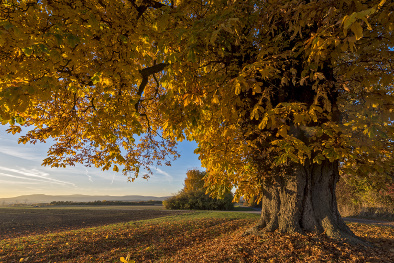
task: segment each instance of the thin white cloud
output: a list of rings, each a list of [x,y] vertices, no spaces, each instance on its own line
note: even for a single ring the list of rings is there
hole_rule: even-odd
[[[19,150],[16,149],[18,148],[12,147],[2,146],[0,149],[0,153],[14,157],[20,158],[25,160],[36,161],[41,161],[44,159],[41,157],[39,157],[35,151],[28,149],[24,149],[23,151]]]
[[[34,169],[29,169],[21,168],[20,171],[23,171],[21,172],[32,174],[43,177],[49,177],[50,175],[49,173],[43,172],[33,168]],[[1,170],[1,165],[0,168]]]
[[[85,168],[85,174],[88,178],[90,182],[93,182],[92,178],[93,177],[89,175],[89,171]]]
[[[14,175],[0,172],[0,176],[3,176],[13,178],[25,180],[27,180],[39,182],[46,182],[46,180],[42,180],[34,178],[26,178],[28,177]],[[22,182],[24,183],[27,181]],[[19,183],[21,183],[20,181]]]
[[[21,185],[21,181],[19,180],[0,180],[0,184],[4,185],[5,184],[19,185],[19,186]],[[35,181],[33,182],[28,182],[24,181],[23,184],[26,185],[38,185],[42,183],[40,182]]]
[[[173,181],[173,177],[171,175],[164,171],[159,168],[156,167],[152,168],[151,166],[151,169],[155,171],[159,174],[161,174],[165,176],[166,180],[166,181],[171,182]]]
[[[2,173],[0,171],[0,176],[3,176],[12,178],[21,179],[25,181],[18,183],[23,184],[27,183],[25,180],[28,180],[35,182],[41,182],[54,184],[65,185],[71,185],[75,186],[74,184],[57,180],[48,178],[48,180],[37,179],[35,178],[31,178],[20,176],[10,174]]]
[[[30,170],[23,168],[19,170],[2,166],[0,166],[0,170],[4,171],[18,174],[19,175],[15,175],[7,173],[1,173],[0,171],[0,175],[7,176],[5,177],[10,177],[27,180],[32,180],[44,182],[57,184],[64,185],[68,185],[76,187],[76,185],[72,183],[64,181],[51,178],[50,178],[48,173],[46,173],[33,169]]]

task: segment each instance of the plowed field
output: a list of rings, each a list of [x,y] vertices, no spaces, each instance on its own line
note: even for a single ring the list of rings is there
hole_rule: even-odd
[[[118,209],[109,207],[108,209],[92,208],[83,209],[83,207],[77,208],[63,208],[59,209],[31,208],[24,209],[20,208],[0,208],[0,239],[39,234],[59,232],[60,231],[84,228],[116,223],[141,220],[150,219],[160,217],[186,213],[183,211],[177,211],[161,210],[147,207],[127,209],[127,208]]]

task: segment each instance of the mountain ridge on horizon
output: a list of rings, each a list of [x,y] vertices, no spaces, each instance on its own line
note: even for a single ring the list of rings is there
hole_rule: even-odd
[[[63,201],[82,202],[103,201],[101,200],[112,201],[152,201],[150,200],[158,201],[162,201],[168,198],[168,197],[145,196],[141,195],[126,195],[122,196],[100,195],[85,195],[81,194],[65,195],[57,195],[35,194],[31,194],[29,195],[23,195],[14,197],[0,198],[0,203],[8,204],[16,202],[23,203],[49,203],[53,201]]]

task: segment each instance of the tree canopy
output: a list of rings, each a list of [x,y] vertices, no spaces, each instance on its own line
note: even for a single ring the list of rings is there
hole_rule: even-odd
[[[207,185],[220,195],[235,186],[238,195],[252,196],[260,193],[262,184],[285,173],[283,169],[290,163],[320,163],[325,160],[339,162],[342,171],[366,178],[373,173],[393,173],[393,54],[394,2],[382,0],[347,0],[325,1],[277,0],[215,0],[207,1],[171,0],[92,0],[88,1],[68,0],[5,0],[0,5],[0,122],[10,125],[9,132],[18,133],[24,125],[30,130],[18,140],[22,143],[42,141],[52,137],[55,141],[42,164],[63,167],[80,163],[122,172],[134,180],[142,168],[147,169],[153,164],[169,164],[169,159],[177,157],[176,142],[185,139],[196,141],[202,165],[208,169]]]
[[[197,169],[191,169],[187,171],[186,176],[184,183],[184,187],[183,191],[187,192],[201,190],[205,190],[204,183],[204,177],[206,176],[206,172],[204,171],[200,171]]]
[[[170,197],[163,202],[164,207],[168,209],[181,209],[212,210],[232,210],[234,207],[233,199],[233,195],[230,190],[225,193],[219,198],[212,197],[208,191],[207,193],[207,188],[204,184],[204,177],[208,174],[204,171],[200,171],[197,169],[192,169],[187,171],[186,176],[184,183],[184,188],[175,195]]]

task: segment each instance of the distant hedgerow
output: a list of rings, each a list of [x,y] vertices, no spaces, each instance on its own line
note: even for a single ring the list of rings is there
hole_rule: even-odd
[[[232,193],[226,193],[222,199],[214,198],[211,197],[207,194],[205,194],[205,191],[200,189],[201,190],[187,191],[189,192],[182,191],[176,195],[169,198],[162,202],[166,209],[174,209],[207,210],[231,210],[235,207],[232,201],[233,197]]]

